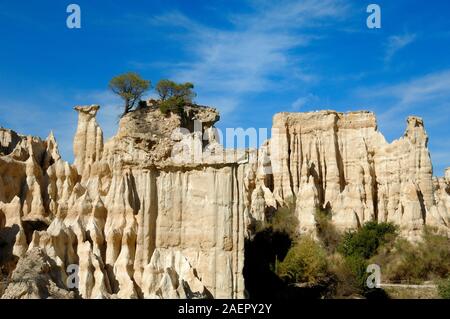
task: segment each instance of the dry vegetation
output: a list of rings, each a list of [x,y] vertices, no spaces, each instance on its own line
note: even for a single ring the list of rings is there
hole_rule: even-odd
[[[274,232],[287,234],[291,239],[290,248],[284,258],[280,259],[276,258],[271,268],[286,284],[307,287],[319,286],[323,288],[321,295],[326,298],[413,298],[419,299],[434,298],[450,298],[450,241],[445,237],[438,235],[431,228],[425,228],[422,241],[418,243],[411,243],[399,237],[397,227],[391,224],[371,222],[364,225],[358,230],[340,234],[333,226],[329,212],[318,210],[316,214],[316,234],[298,236],[297,231],[298,225],[295,214],[295,206],[290,204],[280,209],[265,228]],[[368,275],[366,271],[369,264],[376,264],[381,267],[382,283],[402,284],[405,286],[393,286],[382,289],[370,289],[365,285]],[[421,284],[425,283],[429,286],[414,287],[406,285]]]

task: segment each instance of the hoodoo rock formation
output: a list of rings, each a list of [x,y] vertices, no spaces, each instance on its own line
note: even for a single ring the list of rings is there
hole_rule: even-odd
[[[280,203],[291,197],[296,197],[300,228],[305,231],[313,231],[314,208],[329,208],[333,214],[332,219],[337,227],[342,229],[355,228],[371,220],[394,223],[400,226],[403,235],[413,240],[419,236],[423,225],[427,224],[439,228],[442,233],[449,234],[450,205],[448,207],[448,177],[443,179],[433,179],[431,158],[427,147],[428,139],[422,119],[415,117],[408,117],[406,133],[402,138],[389,144],[378,130],[375,115],[369,112],[355,112],[344,114],[330,111],[307,113],[282,113],[275,115],[271,142],[271,161],[273,173],[274,195]]]
[[[258,150],[225,150],[218,142],[214,127],[220,116],[214,108],[187,105],[183,114],[164,115],[150,104],[121,118],[117,135],[104,143],[102,131],[95,118],[99,105],[76,107],[79,117],[74,143],[74,165],[61,159],[53,133],[46,139],[20,135],[10,130],[0,129],[0,294],[5,298],[42,297],[123,298],[245,298],[243,271],[245,240],[251,237],[256,223],[262,223],[281,206],[294,200],[299,221],[299,232],[314,232],[316,209],[326,209],[332,212],[332,220],[340,230],[356,228],[370,220],[389,221],[399,225],[403,236],[411,240],[417,240],[424,225],[434,226],[439,232],[449,235],[450,209],[450,172],[443,178],[433,178],[431,161],[427,146],[428,139],[422,120],[416,117],[409,117],[405,136],[389,144],[377,129],[375,115],[369,112],[340,113],[332,111],[305,113],[282,113],[275,115],[271,138]],[[17,281],[29,262],[45,281],[37,284],[29,278],[31,290],[26,292],[25,283]],[[76,288],[69,285],[73,278],[72,269],[76,269]]]

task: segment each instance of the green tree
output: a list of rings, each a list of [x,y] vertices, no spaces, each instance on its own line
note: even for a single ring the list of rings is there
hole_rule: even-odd
[[[387,245],[379,250],[378,254],[373,258],[373,262],[383,266],[383,277],[390,281],[399,282],[406,282],[416,284],[429,280],[434,280],[442,278],[446,278],[450,276],[450,240],[445,236],[435,233],[435,229],[429,227],[425,227],[421,242],[412,243],[403,238],[398,240],[394,243]]]
[[[393,224],[387,223],[367,222],[362,228],[357,231],[350,231],[345,234],[337,250],[346,257],[355,256],[367,259],[373,256],[377,251],[378,247],[394,238],[397,233],[397,228]]]
[[[136,73],[132,72],[128,72],[117,76],[112,79],[109,84],[109,88],[123,99],[125,103],[124,108],[123,116],[131,111],[139,102],[144,93],[151,87],[151,82],[142,78]]]
[[[165,79],[159,81],[156,86],[156,90],[160,98],[159,106],[162,113],[166,114],[170,111],[176,113],[181,114],[186,103],[192,103],[193,99],[196,95],[193,91],[194,86],[191,82],[181,83],[177,83],[170,80]]]
[[[291,247],[284,260],[278,264],[277,270],[280,277],[291,283],[299,283],[318,284],[325,280],[328,276],[328,264],[325,251],[319,244],[309,237],[305,237],[300,239],[298,243]]]
[[[350,255],[352,256],[347,256],[344,260],[345,265],[346,269],[350,272],[352,278],[350,279],[358,290],[364,291],[366,288],[366,281],[369,274],[366,272],[368,264],[366,260],[362,257],[357,255]]]
[[[163,79],[158,82],[155,88],[162,102],[163,101],[167,100],[169,97],[173,96],[174,87],[176,86],[176,83],[172,81],[165,79]]]
[[[181,99],[186,103],[191,103],[193,99],[196,95],[193,91],[194,86],[191,82],[181,83],[177,83],[171,80],[163,79],[158,82],[156,86],[156,90],[162,102],[173,98]]]
[[[330,254],[335,253],[340,243],[341,239],[341,235],[337,230],[331,219],[332,213],[322,209],[317,209],[315,215],[316,226],[318,238],[320,239],[324,246]]]
[[[184,100],[178,97],[172,97],[165,100],[161,100],[159,103],[159,107],[160,111],[164,114],[168,114],[166,113],[171,112],[178,114],[182,114],[185,103]]]
[[[298,237],[298,218],[295,213],[295,200],[291,197],[286,199],[286,205],[279,208],[269,220],[268,227],[272,227],[273,231],[287,234],[291,240],[296,240]]]

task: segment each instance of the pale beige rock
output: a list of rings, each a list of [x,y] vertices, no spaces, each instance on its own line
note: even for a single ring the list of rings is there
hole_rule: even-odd
[[[110,296],[110,285],[101,257],[95,254],[90,243],[86,241],[78,246],[78,255],[80,259],[78,275],[79,277],[79,292],[82,298],[100,299],[109,298]]]
[[[266,212],[266,202],[264,196],[264,192],[261,186],[259,186],[252,192],[251,203],[252,203],[250,213],[251,211],[251,214],[256,220],[261,221],[263,225],[266,221],[265,210]]]
[[[78,171],[79,175],[85,175],[84,170],[88,168],[90,164],[100,159],[103,151],[103,134],[101,129],[97,123],[95,117],[99,107],[98,105],[94,105],[90,106],[76,106],[75,109],[78,112],[79,116],[77,129],[74,140],[73,148],[75,159],[74,164]]]
[[[433,180],[434,184],[433,185],[435,192],[436,206],[432,207],[426,221],[427,224],[437,228],[441,234],[446,235],[450,237],[450,180],[447,176],[440,178],[436,178]],[[447,168],[446,175],[449,171]]]
[[[443,210],[444,204],[436,205],[436,196],[433,186],[431,157],[427,148],[428,138],[421,118],[409,116],[404,137],[389,144],[378,131],[374,114],[369,112],[338,113],[333,111],[322,111],[306,113],[280,113],[274,116],[271,144],[271,163],[274,185],[274,195],[280,205],[296,195],[305,183],[304,175],[313,179],[318,192],[319,207],[330,209],[333,213],[333,219],[337,227],[341,229],[356,228],[370,220],[395,221],[407,229],[403,232],[411,239],[417,237],[428,217],[443,227],[443,216],[448,215]],[[308,195],[306,199],[301,198],[297,199],[299,203],[310,200],[312,195]],[[404,202],[414,202],[418,205],[414,208]],[[408,207],[406,216],[400,211],[406,206]],[[417,193],[417,197],[412,199],[413,187]],[[421,214],[417,211],[419,206]],[[305,164],[309,167],[306,171]]]
[[[145,298],[160,299],[197,298],[204,298],[213,297],[210,293],[198,278],[188,260],[180,251],[166,251],[163,249],[156,249],[150,262],[145,268],[143,280],[144,284],[143,291]]]
[[[53,260],[46,255],[40,248],[34,248],[27,253],[24,257],[20,259],[3,294],[2,299],[71,299],[75,298],[75,294],[69,291],[59,276],[59,272]]]
[[[297,196],[296,209],[296,215],[298,219],[299,223],[299,233],[310,233],[315,234],[316,226],[316,215],[317,211],[320,207],[318,196],[318,192],[315,184],[312,177],[310,177],[308,182],[306,179],[301,185],[298,191]]]
[[[450,181],[450,167],[446,169],[445,174],[445,179],[449,181]]]
[[[0,233],[2,240],[7,246],[2,249],[3,253],[7,252],[7,256],[3,256],[4,260],[11,257],[9,252],[11,252],[13,256],[21,257],[24,256],[28,248],[25,231],[23,227],[20,198],[16,196],[10,203],[6,203],[0,202],[0,212],[2,212],[4,220],[4,226],[0,229]]]
[[[0,129],[0,238],[9,244],[6,253],[2,253],[0,261],[15,265],[14,261],[38,249],[52,261],[55,272],[64,283],[68,276],[68,266],[79,266],[79,295],[84,298],[243,298],[245,289],[243,276],[245,239],[252,237],[258,223],[264,225],[281,205],[294,202],[300,233],[316,233],[315,214],[319,208],[331,211],[332,221],[339,230],[354,229],[371,220],[391,221],[399,225],[403,236],[411,240],[417,240],[424,225],[436,227],[440,233],[450,235],[450,176],[432,179],[432,166],[427,147],[428,139],[421,118],[409,117],[404,137],[389,144],[377,129],[375,115],[369,112],[340,113],[332,111],[304,113],[281,113],[274,116],[272,138],[256,150],[226,150],[219,144],[214,125],[220,117],[215,109],[188,105],[182,117],[175,114],[163,115],[150,100],[147,106],[126,115],[120,120],[117,134],[105,143],[95,118],[99,106],[76,107],[78,114],[78,126],[74,141],[75,162],[73,166],[61,159],[53,133],[45,140],[23,136],[8,130]]]

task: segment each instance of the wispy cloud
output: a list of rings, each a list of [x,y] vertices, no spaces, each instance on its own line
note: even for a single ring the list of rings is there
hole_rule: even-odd
[[[385,62],[389,63],[393,58],[395,54],[404,48],[412,43],[417,39],[417,35],[416,34],[404,33],[406,34],[398,35],[394,35],[389,37],[386,45],[385,58]]]
[[[318,30],[329,22],[343,17],[347,8],[343,1],[285,1],[274,3],[270,1],[251,1],[252,13],[238,14],[228,16],[230,26],[222,29],[203,25],[179,12],[173,12],[152,18],[152,23],[162,27],[177,27],[184,31],[181,36],[172,30],[172,35],[179,36],[177,40],[180,45],[190,56],[191,63],[179,64],[173,67],[171,76],[179,81],[190,81],[196,84],[200,102],[209,101],[221,108],[219,103],[225,101],[226,105],[222,112],[230,112],[241,103],[243,95],[284,89],[290,81],[309,83],[317,80],[317,75],[311,74],[304,67],[304,57],[293,53],[293,49],[305,46],[321,37],[302,32],[304,28],[315,26]]]
[[[431,111],[435,111],[437,107],[444,105],[447,106],[450,100],[450,69],[428,74],[397,84],[360,89],[358,95],[375,101],[388,100],[390,107],[382,112],[382,116],[386,119],[394,118],[395,116],[404,111],[409,111],[419,107],[421,111],[425,113]],[[427,104],[434,107],[431,109],[426,109]]]
[[[302,111],[302,109],[306,106],[312,107],[315,105],[311,105],[318,102],[319,100],[319,98],[315,95],[310,93],[310,94],[300,97],[293,102],[291,106],[292,111],[299,112],[297,111]]]
[[[343,18],[345,13],[348,11],[350,6],[348,2],[344,0],[325,0],[321,1],[311,0],[298,1],[292,0],[283,0],[275,2],[268,0],[253,0],[251,3],[254,9],[254,13],[236,15],[231,17],[231,21],[237,25],[246,28],[250,28],[268,31],[278,30],[295,29],[322,26],[329,23],[334,23],[336,19]]]

